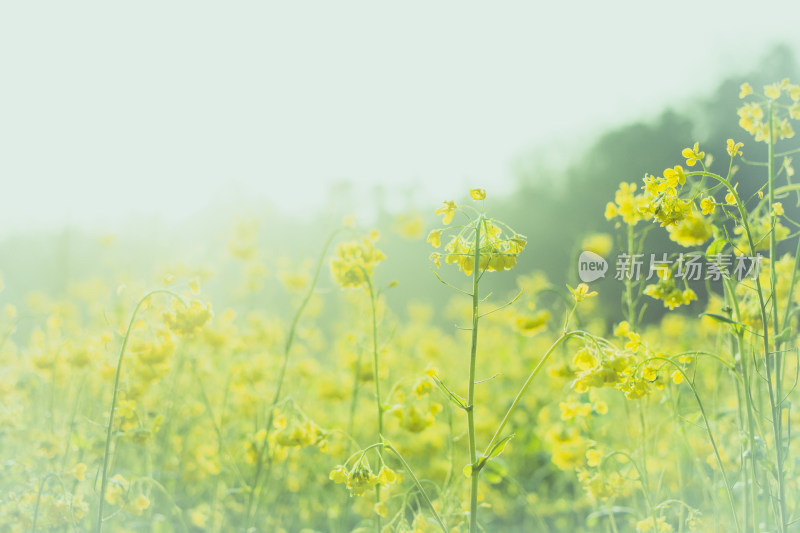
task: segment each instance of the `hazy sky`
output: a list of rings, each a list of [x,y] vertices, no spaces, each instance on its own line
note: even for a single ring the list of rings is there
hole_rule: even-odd
[[[447,2],[179,2],[153,2],[3,2],[0,9],[0,235],[32,227],[52,227],[64,222],[109,224],[126,217],[159,214],[168,220],[184,218],[220,197],[232,201],[263,196],[284,207],[308,210],[323,203],[330,183],[347,179],[364,188],[380,183],[399,188],[419,184],[418,198],[436,202],[459,195],[467,183],[502,192],[511,189],[513,162],[537,144],[587,135],[602,125],[634,119],[707,90],[726,73],[751,70],[772,44],[783,41],[798,47],[799,2],[760,2],[759,10],[722,2],[570,2]]]

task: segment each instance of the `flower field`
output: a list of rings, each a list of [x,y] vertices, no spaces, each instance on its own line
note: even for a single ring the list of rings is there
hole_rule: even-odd
[[[563,246],[594,254],[609,265],[604,277],[586,282],[577,277],[579,264],[559,278],[522,267],[523,258],[543,254],[494,207],[491,187],[458,191],[427,217],[412,214],[398,219],[403,231],[427,245],[415,258],[433,283],[425,297],[394,304],[405,287],[382,274],[396,259],[384,245],[397,235],[361,225],[351,217],[303,242],[302,257],[280,257],[260,245],[265,227],[241,219],[201,264],[178,260],[163,267],[126,263],[127,254],[108,239],[86,256],[97,275],[72,274],[65,290],[51,290],[46,282],[22,294],[12,273],[3,272],[0,288],[0,532],[60,531],[159,532],[427,532],[800,532],[800,446],[798,442],[800,359],[797,326],[800,292],[799,186],[795,181],[791,155],[799,152],[793,126],[800,117],[800,86],[784,80],[761,87],[739,86],[738,128],[723,147],[685,138],[683,152],[663,154],[673,163],[643,176],[626,177],[605,207],[603,228]],[[688,276],[690,265],[703,265],[703,275]]]

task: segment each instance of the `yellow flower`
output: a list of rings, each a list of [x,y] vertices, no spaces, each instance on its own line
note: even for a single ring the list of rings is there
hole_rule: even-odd
[[[605,219],[610,220],[616,217],[618,213],[618,210],[616,204],[612,202],[608,202],[606,206],[605,213]]]
[[[580,283],[575,289],[571,288],[568,284],[567,287],[573,295],[576,302],[580,302],[586,299],[593,297],[597,295],[597,291],[593,291],[589,292],[589,286],[585,283]]]
[[[614,336],[621,337],[627,337],[631,331],[629,321],[622,321],[615,327],[613,332]]]
[[[163,318],[168,327],[176,333],[183,335],[188,335],[202,328],[206,323],[210,321],[213,315],[210,304],[203,305],[200,301],[191,301],[188,306],[173,299],[173,310],[164,314]]]
[[[651,382],[656,380],[658,376],[658,369],[652,366],[646,365],[642,368],[642,377],[646,380]]]
[[[619,215],[627,225],[634,225],[639,221],[647,218],[645,214],[650,203],[646,194],[636,194],[637,190],[637,185],[633,183],[622,182],[615,194],[615,201],[607,203],[605,217],[609,220]]]
[[[79,463],[68,473],[77,479],[77,480],[82,481],[85,479],[85,474],[88,467],[83,463]]]
[[[674,195],[667,195],[660,200],[657,205],[658,209],[653,212],[653,218],[660,223],[662,227],[672,228],[684,220],[692,214],[692,202],[687,199],[681,199]]]
[[[420,213],[416,212],[410,212],[408,213],[401,213],[396,216],[392,225],[392,229],[398,234],[408,240],[417,240],[423,236],[425,223],[424,219]]]
[[[704,215],[714,214],[716,203],[713,197],[706,197],[701,200],[700,205],[703,216]]]
[[[340,465],[333,469],[329,474],[329,479],[333,481],[338,484],[347,482],[348,478],[348,472],[345,467]]]
[[[613,246],[613,241],[611,236],[606,233],[595,233],[597,234],[592,234],[586,237],[582,242],[581,248],[585,251],[591,251],[601,256],[605,256],[609,254]]]
[[[147,497],[143,495],[139,495],[130,505],[128,510],[133,514],[138,516],[139,515],[150,506],[150,501]]]
[[[195,279],[190,280],[188,284],[191,291],[195,294],[199,294],[200,290],[200,284],[198,278],[193,278]]]
[[[702,215],[698,215],[691,213],[669,229],[669,238],[682,246],[688,247],[702,244],[712,236],[712,230],[711,226]]]
[[[727,204],[731,205],[735,205],[736,203],[735,194],[734,196],[733,192],[728,192],[726,195],[725,200]]]
[[[382,517],[386,517],[388,514],[388,509],[387,505],[383,502],[377,502],[374,506],[374,512],[377,514]]]
[[[745,82],[740,85],[740,89],[739,98],[744,98],[749,95],[753,93],[753,91],[752,87],[749,83]]]
[[[780,93],[781,91],[780,86],[776,83],[764,86],[764,94],[769,98],[774,100],[780,97]]]
[[[483,189],[472,189],[471,187],[470,192],[470,196],[475,200],[484,200],[486,196],[486,191]]]
[[[681,297],[683,305],[688,305],[692,301],[697,300],[697,296],[695,292],[691,289],[687,289],[682,292]]]
[[[397,481],[397,474],[390,468],[384,465],[379,471],[377,478],[377,482],[382,485],[387,485],[393,483]]]
[[[749,133],[757,137],[757,140],[763,140],[759,138],[763,133],[763,129],[767,127],[762,121],[764,114],[760,104],[756,103],[747,103],[736,111],[740,118],[739,125]]]
[[[189,518],[190,523],[195,526],[202,529],[206,529],[208,522],[210,518],[210,509],[208,504],[201,504],[201,505],[193,509],[188,512]]]
[[[452,220],[454,216],[457,206],[454,201],[445,201],[443,206],[439,208],[435,211],[435,214],[443,216],[443,224],[448,225]]]
[[[437,376],[438,374],[438,368],[433,365],[429,363],[425,371],[425,375],[432,378]]]
[[[784,215],[784,209],[781,202],[776,202],[773,204],[772,213],[775,216],[780,216]]]
[[[666,181],[667,188],[671,189],[675,189],[679,184],[684,186],[686,178],[683,168],[679,165],[677,165],[673,168],[665,169],[664,173],[664,177]]]
[[[342,288],[357,288],[367,284],[367,276],[371,276],[375,266],[386,258],[385,254],[374,246],[374,239],[366,238],[361,241],[352,241],[339,244],[331,262],[331,270],[334,278]]]
[[[580,371],[585,371],[594,368],[598,363],[596,356],[586,348],[578,350],[573,358],[572,365]]]
[[[441,246],[441,237],[443,230],[439,229],[437,230],[433,230],[428,234],[427,242],[430,242],[433,246],[437,248]]]
[[[735,144],[734,140],[729,138],[727,141],[727,151],[731,157],[735,157],[737,155],[741,154],[741,148],[743,147],[743,143],[740,142]]]
[[[598,466],[601,464],[603,456],[602,452],[594,448],[590,448],[586,453],[587,461],[588,466]]]
[[[691,167],[695,165],[696,163],[701,161],[705,157],[705,153],[699,150],[699,143],[695,142],[692,148],[686,148],[682,150],[682,155],[686,160],[686,164]]]
[[[641,338],[639,334],[631,331],[627,334],[629,341],[625,344],[625,348],[630,351],[635,353],[639,350],[642,344],[641,342]]]
[[[671,375],[672,379],[675,384],[679,384],[683,382],[684,380],[684,376],[682,372],[678,370],[676,370]]]
[[[531,316],[517,316],[514,323],[515,329],[524,335],[533,335],[546,328],[547,323],[551,316],[550,311],[542,310]]]
[[[639,521],[636,525],[636,531],[640,533],[647,533],[651,532],[658,533],[672,533],[675,529],[667,522],[665,517],[659,517],[655,525],[652,517]]]
[[[112,505],[117,505],[123,502],[123,492],[127,491],[128,483],[122,475],[117,475],[110,479],[111,482],[108,486],[105,495],[106,502]]]

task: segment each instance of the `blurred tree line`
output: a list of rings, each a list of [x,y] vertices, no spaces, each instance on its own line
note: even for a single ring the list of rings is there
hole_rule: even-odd
[[[616,239],[624,230],[615,230],[614,223],[604,218],[605,204],[612,200],[621,181],[640,183],[646,173],[660,175],[664,169],[684,163],[680,151],[698,140],[705,152],[714,154],[713,169],[724,175],[729,161],[725,148],[728,137],[745,143],[745,155],[751,161],[767,161],[766,144],[757,143],[738,125],[739,85],[747,80],[757,91],[766,84],[786,78],[794,81],[800,78],[794,52],[786,46],[778,46],[769,52],[761,63],[749,72],[733,74],[718,84],[711,94],[700,96],[678,108],[670,106],[653,118],[618,126],[602,134],[584,151],[575,146],[569,156],[569,164],[557,170],[535,163],[519,170],[517,191],[505,198],[489,197],[487,203],[490,215],[497,216],[528,237],[528,245],[513,273],[518,275],[537,270],[544,272],[557,288],[578,283],[577,261],[583,237],[593,233],[611,233]],[[609,268],[605,278],[594,282],[602,300],[608,323],[621,320],[622,284],[614,280],[616,254],[620,248],[616,246],[608,258]],[[395,253],[394,246],[387,247],[387,256],[395,258],[386,265],[398,277],[417,269],[409,262],[426,256],[423,250],[413,253],[409,247],[398,245]],[[751,196],[764,181],[760,176],[761,168],[741,165],[736,180],[743,198]],[[651,231],[647,238],[645,253],[692,251],[670,241],[665,231]],[[398,300],[419,295],[442,294],[449,298],[450,292],[429,281],[408,287],[394,298]],[[707,300],[708,285],[692,286],[700,300],[682,312],[700,313]],[[496,276],[494,290],[506,295],[514,290],[514,276]],[[662,304],[653,300],[645,316],[646,321],[655,319],[664,313]],[[795,216],[798,206],[790,199],[784,202],[788,215]],[[791,245],[780,250],[781,254],[795,250]],[[428,228],[438,227],[439,221],[432,219]]]

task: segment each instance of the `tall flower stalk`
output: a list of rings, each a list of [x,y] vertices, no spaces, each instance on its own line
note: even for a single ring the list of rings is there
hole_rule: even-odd
[[[165,321],[176,333],[183,334],[191,333],[203,326],[211,317],[210,307],[201,305],[197,302],[188,303],[178,294],[172,291],[164,289],[157,289],[147,293],[138,301],[132,313],[121,344],[115,371],[111,403],[108,420],[100,481],[99,500],[95,526],[96,533],[101,533],[103,526],[105,497],[108,484],[108,470],[113,438],[114,422],[119,390],[123,359],[138,314],[143,305],[154,295],[163,294],[170,296],[180,303],[172,312],[164,315]]]
[[[372,275],[375,265],[385,259],[385,255],[378,249],[374,245],[378,238],[378,232],[373,232],[370,236],[360,241],[345,242],[339,245],[331,262],[332,273],[336,281],[344,288],[367,288],[370,302],[373,364],[373,375],[375,392],[377,437],[382,440],[384,432],[383,418],[385,409],[382,400],[380,382],[377,317],[377,294],[375,290]],[[376,506],[381,506],[381,487],[383,483],[374,483]],[[381,532],[381,515],[376,512],[375,519],[376,532]],[[356,385],[359,378],[360,356],[356,370]],[[356,399],[354,395],[351,413],[351,422],[353,419],[353,411]],[[381,456],[383,448],[377,446],[377,453]]]
[[[294,314],[284,346],[281,367],[279,372],[273,397],[267,412],[267,418],[264,428],[264,438],[260,449],[257,453],[258,459],[254,476],[252,488],[249,494],[246,513],[248,522],[254,518],[258,510],[262,488],[261,477],[264,465],[270,470],[272,458],[269,452],[269,435],[273,426],[275,409],[280,401],[291,351],[293,346],[299,321],[314,294],[323,264],[329,248],[340,229],[332,231],[325,243],[316,264],[313,276],[305,294]]]
[[[476,399],[475,395],[476,369],[478,354],[478,328],[480,315],[480,280],[487,271],[501,271],[509,269],[516,265],[518,255],[524,250],[526,239],[501,222],[487,217],[482,209],[486,194],[483,189],[470,189],[470,195],[473,200],[481,202],[481,211],[469,205],[460,211],[467,219],[467,223],[462,226],[447,229],[458,230],[445,247],[445,253],[435,253],[430,257],[438,268],[443,260],[449,264],[456,264],[464,274],[471,277],[472,285],[471,292],[460,289],[446,282],[437,274],[438,279],[457,291],[470,297],[472,302],[470,359],[466,401],[453,392],[438,378],[436,382],[450,399],[467,414],[468,431],[469,463],[463,471],[470,479],[469,528],[471,533],[478,532],[478,521],[477,517],[479,489],[479,473],[493,452],[486,456],[478,457],[475,415]],[[443,216],[443,223],[449,226],[459,208],[454,201],[447,201],[436,213]],[[443,234],[449,230],[440,229],[429,232],[428,240],[435,247],[440,248]]]

